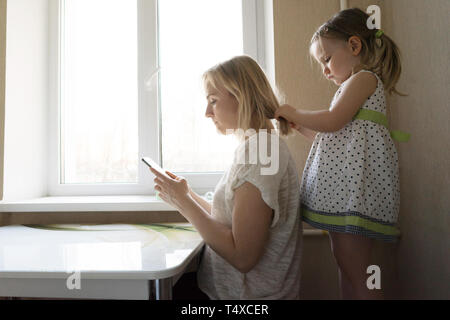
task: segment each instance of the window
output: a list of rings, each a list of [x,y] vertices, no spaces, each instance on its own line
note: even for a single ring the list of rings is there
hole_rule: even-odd
[[[138,133],[137,129],[138,105],[137,0],[65,0],[61,11],[63,20],[61,69],[62,73],[60,115],[60,178],[61,184],[134,183],[138,182]]]
[[[51,92],[54,96],[50,114],[52,145],[49,151],[51,160],[49,194],[54,196],[65,195],[153,194],[152,176],[139,159],[146,155],[158,161],[167,169],[186,177],[194,189],[200,193],[212,190],[229,162],[236,144],[235,139],[219,135],[211,121],[204,116],[206,104],[201,81],[201,74],[215,64],[236,55],[246,53],[264,62],[258,49],[257,16],[259,0],[162,0],[53,0],[54,21],[59,21],[51,39],[51,50],[54,60]]]
[[[234,149],[233,139],[216,134],[214,124],[204,116],[206,105],[201,79],[202,73],[212,66],[233,56],[243,54],[242,17],[242,5],[240,0],[199,0],[193,1],[179,0],[159,1],[159,44],[161,75],[160,89],[161,97],[162,158],[164,166],[182,172],[206,172],[223,171],[230,158]]]

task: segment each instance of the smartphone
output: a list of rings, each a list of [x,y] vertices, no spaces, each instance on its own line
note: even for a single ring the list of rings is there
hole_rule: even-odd
[[[154,161],[151,158],[147,157],[142,157],[142,159],[141,160],[149,167],[154,169],[160,173],[166,176],[168,176],[162,168]]]

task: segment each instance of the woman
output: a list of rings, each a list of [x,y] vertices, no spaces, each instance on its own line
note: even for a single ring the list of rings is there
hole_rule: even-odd
[[[155,186],[160,198],[178,210],[198,231],[206,243],[198,273],[199,288],[212,299],[297,299],[299,294],[302,235],[299,206],[300,188],[296,166],[284,141],[277,135],[270,133],[274,128],[271,121],[279,103],[263,71],[254,60],[246,56],[239,56],[213,67],[204,74],[207,102],[206,117],[211,118],[220,133],[225,134],[233,130],[242,141],[236,150],[233,163],[225,173],[216,187],[212,206],[190,189],[186,180],[167,171],[170,177],[166,177],[151,168],[155,176]],[[266,162],[256,156],[268,148],[272,155],[277,155],[275,172],[264,171]],[[281,122],[280,133],[287,136],[291,130],[287,122]],[[245,152],[249,152],[249,158],[257,161],[245,161]],[[268,143],[261,149],[261,143]]]

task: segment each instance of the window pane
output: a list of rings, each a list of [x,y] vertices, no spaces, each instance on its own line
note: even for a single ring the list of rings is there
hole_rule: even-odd
[[[137,182],[138,154],[138,139],[137,32],[137,2],[132,0],[65,0],[63,42],[61,137],[61,183],[100,183]]]
[[[242,5],[241,0],[198,0],[194,1],[178,0],[161,0],[159,4],[159,42],[161,73],[162,150],[163,164],[165,168],[180,172],[202,172],[223,171],[232,159],[233,152],[237,141],[231,136],[222,136],[218,133],[212,121],[204,116],[206,109],[206,100],[201,79],[203,72],[214,65],[237,55],[243,54],[242,18]]]

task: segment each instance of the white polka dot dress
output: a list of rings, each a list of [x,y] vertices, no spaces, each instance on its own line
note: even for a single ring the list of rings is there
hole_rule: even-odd
[[[382,125],[366,120],[354,119],[338,132],[318,133],[315,138],[305,166],[302,179],[301,196],[303,219],[312,226],[329,231],[356,234],[386,241],[395,241],[399,234],[396,224],[399,211],[400,199],[398,163],[397,151],[388,129]],[[371,72],[378,78],[378,84],[374,93],[361,107],[386,114],[386,104],[383,83],[377,75]],[[346,82],[344,82],[337,91],[332,101],[331,106],[335,103]],[[370,72],[364,70],[360,72]]]

